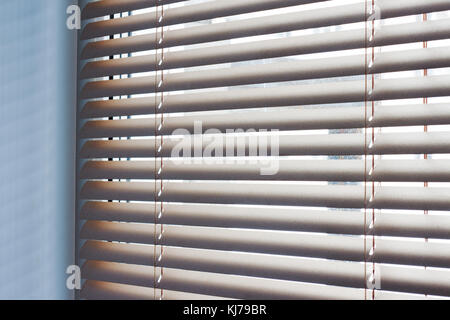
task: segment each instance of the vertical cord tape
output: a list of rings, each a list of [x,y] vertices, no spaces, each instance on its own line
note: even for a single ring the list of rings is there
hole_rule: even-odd
[[[163,64],[164,56],[163,39],[164,41],[164,7],[160,0],[158,0],[155,12],[158,23],[155,34],[156,38],[156,47],[155,62],[156,66],[155,70],[155,83],[156,87],[154,88],[155,96],[155,148],[156,152],[155,159],[155,202],[154,233],[155,237],[154,256],[154,281],[155,299],[164,299],[164,290],[159,288],[164,274],[164,270],[161,264],[164,252],[163,241],[164,227],[162,220],[164,209],[164,204],[162,199],[164,187],[162,175],[163,165],[162,149],[164,142],[162,131],[164,123],[164,94],[163,90],[164,72]]]

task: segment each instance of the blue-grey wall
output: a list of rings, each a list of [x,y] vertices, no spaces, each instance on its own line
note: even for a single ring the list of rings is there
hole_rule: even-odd
[[[66,289],[66,267],[74,262],[75,152],[76,60],[76,31],[69,31],[66,26],[66,8],[77,0],[0,0],[0,7],[0,217],[0,299],[71,299],[74,293]]]

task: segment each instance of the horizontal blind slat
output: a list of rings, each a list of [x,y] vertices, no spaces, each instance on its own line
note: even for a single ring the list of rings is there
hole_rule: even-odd
[[[108,282],[99,281],[91,280],[87,280],[84,284],[80,293],[81,298],[91,300],[153,300],[155,297],[155,290],[152,288],[148,288],[144,287],[127,285]]]
[[[238,67],[211,71],[183,72],[164,75],[164,80],[160,83],[154,76],[112,80],[92,81],[87,83],[81,90],[81,97],[90,98],[146,93],[163,92],[253,84],[287,81],[292,81],[360,75],[367,73],[365,55],[353,56],[268,64],[262,65]],[[375,74],[388,72],[450,67],[450,48],[433,48],[425,49],[386,53],[375,55],[375,62],[367,74]],[[136,70],[124,70],[124,73],[140,72]],[[146,65],[152,65],[149,61]]]
[[[362,235],[366,232],[364,226],[372,234],[381,236],[431,238],[450,239],[450,217],[439,215],[421,215],[398,213],[375,213],[376,223],[371,230],[369,227],[372,222],[372,216],[366,216],[365,226],[363,212],[323,210],[310,210],[288,207],[273,207],[267,206],[263,207],[212,205],[182,203],[178,204],[166,202],[164,206],[164,213],[159,222],[163,224],[231,228],[238,228],[316,232],[342,234]],[[81,219],[147,223],[155,223],[155,207],[153,203],[121,203],[95,202],[89,201],[82,207],[80,215]]]
[[[193,183],[164,181],[164,191],[158,201],[213,203],[232,204],[255,204],[286,205],[321,206],[354,208],[364,208],[364,189],[360,187],[346,186],[295,186],[291,184],[279,185],[268,185],[263,183],[241,184],[234,183],[230,184],[203,182],[197,182]],[[155,191],[155,183],[149,182],[99,182],[89,181],[84,184],[80,194],[81,199],[92,200],[109,200],[154,201],[159,191]]]
[[[338,294],[344,299],[360,299],[364,295],[363,290],[342,287],[320,286],[295,282],[226,275],[220,275],[211,273],[190,271],[182,271],[174,269],[165,268],[163,277],[158,285],[158,288],[218,296],[225,296],[240,299],[252,298],[265,299],[332,299],[333,294]],[[153,267],[110,263],[94,261],[90,261],[82,267],[82,276],[88,279],[114,282],[142,286],[153,287]]]
[[[375,187],[374,193],[371,198],[372,187],[366,188],[362,186],[343,185],[300,185],[291,183],[269,184],[262,182],[241,183],[205,182],[184,182],[164,181],[164,189],[160,192],[156,190],[155,182],[111,182],[89,181],[84,184],[80,194],[81,199],[90,200],[112,200],[180,202],[203,203],[238,204],[312,206],[338,208],[362,208],[424,210],[450,210],[450,191],[445,188],[393,187]]]
[[[81,16],[83,20],[124,12],[131,11],[153,7],[159,4],[165,5],[180,2],[188,0],[104,0],[100,1],[89,2],[83,9]]]
[[[273,28],[288,31],[295,27],[307,26],[312,14],[321,17],[327,16],[332,12],[337,14],[322,21],[312,20],[313,25],[325,27],[331,25],[335,19],[342,19],[342,23],[351,19],[364,21],[364,9],[359,14],[356,10],[357,6],[352,7],[332,8],[338,10],[322,9],[304,13],[282,15],[270,23],[274,25],[272,29],[267,29],[267,20],[265,25],[261,25],[262,29],[256,27],[264,20],[248,20],[244,23],[239,21],[230,23],[214,24],[207,27],[199,27],[165,32],[163,43],[157,44],[167,47],[194,44],[209,41],[223,40],[241,36],[246,36],[270,33]],[[129,37],[131,38],[98,41],[88,43],[81,53],[81,59],[87,59],[115,54],[138,51],[152,50],[156,48],[158,34],[151,34]],[[401,30],[397,33],[392,26],[383,26],[377,33],[376,45],[388,45],[382,42],[387,41],[393,44],[389,34],[394,35],[398,43],[412,41],[418,37],[434,37],[429,27],[435,25],[445,29],[445,21],[430,21],[419,25],[410,24],[400,25]],[[290,37],[291,41],[299,40],[296,43],[310,43],[309,47],[302,45],[296,50],[289,47],[287,39],[273,40],[276,44],[272,50],[272,56],[265,56],[266,58],[271,57],[281,56],[275,48],[283,50],[290,48],[289,55],[305,53],[304,50],[322,50],[327,51],[327,49],[318,49],[317,44],[322,43],[322,47],[327,45],[326,39],[330,38],[330,33],[311,36]],[[336,46],[339,41],[345,43],[348,49],[366,46],[361,38],[364,30],[356,31],[332,32],[338,42],[328,42],[335,50],[343,50]],[[165,57],[165,65],[171,60],[169,52]],[[389,15],[390,10],[386,8],[380,11]],[[220,52],[229,46],[216,50],[218,58]],[[257,46],[263,46],[267,41],[258,42]],[[407,39],[402,39],[399,34],[405,34]],[[416,10],[417,13],[421,12],[430,12],[427,10]],[[243,45],[249,48],[253,48],[251,44]],[[411,28],[410,33],[406,32],[407,27]],[[391,16],[396,16],[395,10]],[[444,5],[448,9],[448,2]],[[317,47],[310,47],[315,43]],[[199,51],[194,49],[193,53]],[[440,37],[445,37],[442,33]],[[369,46],[374,45],[369,42]]]
[[[158,228],[151,224],[143,225],[131,223],[122,223],[94,221],[88,221],[83,225],[80,235],[82,239],[91,240],[101,240],[148,244],[180,247],[271,254],[339,260],[348,261],[369,262],[449,268],[450,264],[450,247],[445,243],[439,243],[425,242],[421,239],[413,241],[378,239],[375,255],[369,256],[372,241],[371,237],[366,238],[342,235],[305,233],[273,231],[269,233],[265,231],[253,230],[238,230],[219,228],[165,225],[162,238],[158,234]],[[145,238],[135,234],[135,230],[140,234],[145,234]]]
[[[196,159],[192,162],[188,162],[184,159],[178,160],[168,158],[163,160],[164,165],[157,177],[162,179],[185,180],[274,180],[297,181],[395,181],[404,182],[408,181],[429,182],[450,182],[450,162],[446,160],[378,160],[372,170],[369,159],[366,164],[361,160],[301,160],[277,159],[276,168],[271,174],[262,175],[263,169],[270,164],[267,160],[244,161],[240,160],[232,160],[228,158],[220,158],[213,160]],[[80,173],[80,179],[154,179],[160,166],[156,161],[89,161],[83,167]]]
[[[165,247],[161,257],[153,256],[152,247],[92,241],[88,241],[81,250],[81,255],[84,259],[121,263],[155,266],[160,267],[226,274],[314,283],[359,288],[365,288],[365,265],[360,263],[325,260],[317,260],[293,257],[253,254],[246,254],[231,252]],[[417,268],[407,268],[399,266],[375,265],[380,272],[381,288],[376,289],[423,294],[429,294],[446,296],[450,295],[450,273],[446,270],[425,270]],[[144,256],[147,261],[142,263]]]
[[[83,286],[80,294],[81,298],[91,300],[153,300],[162,298],[158,295],[159,291],[156,291],[152,288],[135,286],[109,282],[91,280],[87,280]],[[164,300],[223,300],[228,298],[180,292],[169,290],[164,290]]]
[[[83,40],[115,34],[159,27],[210,19],[227,16],[259,11],[286,7],[310,3],[320,2],[329,0],[286,0],[282,1],[272,0],[247,0],[243,2],[239,0],[227,0],[226,2],[218,0],[203,3],[165,10],[163,19],[159,20],[155,13],[142,14],[111,20],[92,22],[86,25],[81,34],[81,39]],[[151,3],[148,7],[152,6]]]
[[[165,96],[162,107],[165,113],[217,110],[230,110],[234,109],[291,106],[314,104],[340,103],[388,100],[450,96],[450,76],[427,76],[429,77],[406,78],[401,81],[394,79],[383,79],[375,80],[374,88],[372,93],[368,92],[364,81],[346,81],[309,84],[274,86],[267,88],[235,89],[232,96],[226,91],[214,91],[203,93],[197,93],[170,95]],[[132,110],[142,113],[151,114],[155,112],[155,104],[159,103],[154,98],[135,98],[123,100],[113,100],[91,101],[86,103],[81,113],[81,118],[98,117],[113,113],[126,114]],[[322,90],[325,83],[328,90]]]
[[[358,263],[331,261],[325,262],[285,256],[275,256],[252,254],[246,254],[220,251],[191,249],[170,247],[164,247],[164,253],[159,260],[155,263],[159,256],[154,256],[152,247],[126,244],[114,244],[96,241],[88,241],[81,250],[81,256],[85,259],[143,265],[190,270],[239,275],[243,275],[284,280],[312,282],[335,285],[350,286],[359,288],[364,287],[364,266]]]
[[[360,105],[355,107],[322,107],[314,109],[302,108],[291,110],[280,109],[276,110],[271,109],[261,113],[258,109],[247,111],[237,111],[231,114],[224,113],[216,114],[206,111],[193,114],[186,113],[182,116],[174,116],[166,117],[158,134],[169,135],[178,129],[184,129],[191,133],[195,131],[195,123],[201,123],[203,130],[215,129],[224,131],[228,129],[257,130],[278,130],[282,131],[293,130],[334,129],[363,128],[365,124],[365,107]],[[450,124],[450,104],[418,104],[414,105],[377,106],[376,112],[371,118],[368,127],[411,126],[422,125],[433,125]],[[80,130],[79,138],[135,137],[140,136],[153,136],[155,132],[155,118],[147,118],[143,119],[99,120],[87,121]]]
[[[164,276],[162,276],[158,288],[212,295],[228,296],[239,299],[246,299],[255,297],[259,299],[335,299],[336,295],[343,299],[364,299],[364,290],[344,287],[326,286],[297,282],[246,277],[193,271],[189,271],[165,268]],[[152,267],[121,264],[95,261],[91,261],[84,265],[83,274],[86,278],[91,279],[146,286],[153,286],[149,281],[153,274]],[[410,299],[419,298],[411,294]],[[404,294],[404,298],[409,296]]]
[[[370,155],[391,154],[400,154],[449,153],[450,147],[450,132],[432,132],[426,133],[416,132],[406,133],[381,133],[376,135],[375,141],[371,145],[371,138],[358,133],[321,135],[304,135],[300,134],[260,136],[252,139],[250,135],[232,136],[228,135],[210,136],[203,136],[203,140],[194,136],[186,136],[179,138],[167,136],[159,149],[158,140],[152,139],[126,140],[115,140],[111,141],[101,140],[86,141],[80,152],[81,158],[121,158],[160,157],[181,157],[187,161],[192,157],[211,157],[213,153],[210,149],[215,146],[215,157],[226,155],[230,157],[256,155],[255,148],[262,144],[266,141],[273,144],[271,148],[258,148],[258,155],[265,151],[272,161],[266,166],[276,165],[279,156],[322,155],[362,155],[366,153]],[[364,150],[366,146],[370,146],[369,150]]]
[[[366,45],[364,28],[356,30],[322,33],[313,35],[295,36],[287,38],[209,47],[210,48],[189,49],[178,52],[165,52],[162,68],[167,69],[213,64],[236,62],[248,60],[263,59],[293,55],[364,48]],[[382,46],[405,43],[446,39],[449,31],[449,20],[439,20],[420,23],[385,26],[377,30],[377,35],[372,42],[368,42],[368,47]],[[81,57],[85,59],[115,54],[156,49],[155,37],[143,36],[134,36],[129,38],[91,42],[82,50]],[[166,39],[163,45],[168,46],[174,46],[183,44],[187,45],[187,38],[182,40],[170,42]],[[155,61],[155,56],[136,58],[123,58],[132,63],[143,60]],[[116,64],[116,62],[93,62],[94,66]],[[90,67],[89,63],[86,68]]]
[[[214,73],[207,71],[202,71],[171,73],[166,74],[162,86],[157,90],[168,91],[185,90],[199,88],[215,87],[250,84],[334,77],[369,74],[430,68],[439,68],[448,67],[448,63],[450,48],[442,47],[438,48],[419,49],[390,52],[376,53],[373,66],[369,70],[365,70],[365,55],[343,56],[335,58],[328,58],[301,60],[289,62],[282,62],[260,65],[253,65],[220,69],[216,69]],[[93,78],[115,74],[128,74],[149,71],[154,71],[154,61],[137,57],[132,62],[127,58],[115,60],[108,60],[100,64],[101,68],[89,66],[81,73],[81,78]],[[113,85],[124,90],[128,82],[124,81],[113,81]],[[86,85],[83,89],[87,91],[96,89],[91,85]],[[150,77],[142,77],[140,81],[151,83]],[[121,87],[114,83],[122,83]],[[208,79],[209,84],[203,79]]]

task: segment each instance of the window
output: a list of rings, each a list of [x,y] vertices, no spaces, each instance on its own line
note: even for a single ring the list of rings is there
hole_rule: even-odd
[[[450,132],[450,40],[450,3],[446,0],[343,0],[329,1],[307,0],[235,0],[183,1],[105,0],[88,3],[83,12],[86,24],[81,33],[80,155],[80,251],[85,283],[80,298],[183,299],[409,299],[450,297]]]

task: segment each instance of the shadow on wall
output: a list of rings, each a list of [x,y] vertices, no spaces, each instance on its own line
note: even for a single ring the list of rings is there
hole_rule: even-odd
[[[2,16],[0,23],[0,219],[0,299],[71,299],[74,293],[66,289],[66,267],[74,262],[75,128],[76,82],[76,31],[69,31],[66,26],[66,8],[77,0],[1,0],[0,5]]]

